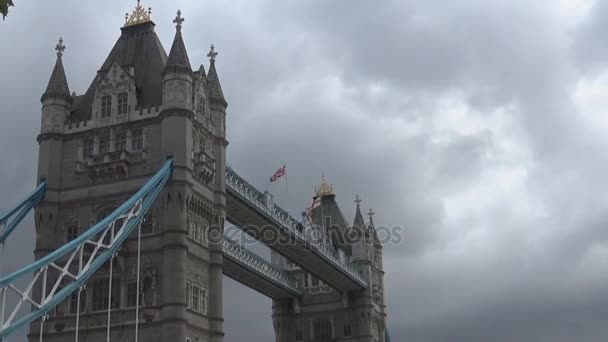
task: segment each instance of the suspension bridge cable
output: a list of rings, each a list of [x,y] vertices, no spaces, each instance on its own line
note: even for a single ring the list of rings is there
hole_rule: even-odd
[[[137,256],[137,263],[136,286],[136,304],[135,325],[135,342],[138,342],[139,315],[140,297],[140,272],[141,250],[141,222],[138,226],[138,233]]]
[[[112,298],[113,268],[114,254],[110,259],[110,267],[109,274],[110,274],[109,278],[108,297],[107,319],[107,329],[106,342],[110,342],[110,336],[111,320]]]

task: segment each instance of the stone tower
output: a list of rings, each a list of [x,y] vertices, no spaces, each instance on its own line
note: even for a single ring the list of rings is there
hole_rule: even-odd
[[[222,233],[225,214],[225,120],[227,103],[224,98],[215,65],[216,52],[211,48],[208,75],[202,65],[198,70],[192,70],[181,32],[183,18],[178,10],[175,36],[168,57],[155,32],[149,9],[145,10],[139,3],[126,21],[120,36],[84,95],[70,94],[62,59],[65,48],[61,39],[57,47],[57,60],[43,98],[38,169],[38,177],[47,181],[47,196],[35,211],[36,231],[35,257],[39,259],[75,237],[111,212],[141,187],[159,168],[168,157],[174,161],[173,176],[141,223],[142,235],[140,293],[136,292],[136,236],[129,238],[112,263],[111,283],[109,262],[90,280],[80,293],[79,338],[88,341],[105,341],[108,315],[110,311],[110,333],[113,340],[133,340],[135,320],[135,302],[140,297],[139,341],[223,341],[222,280]],[[74,294],[47,316],[43,332],[44,341],[74,341],[78,294]],[[39,340],[40,322],[31,324],[29,340]]]
[[[298,280],[298,287],[303,291],[303,297],[296,299],[273,301],[273,319],[277,342],[328,342],[333,341],[366,342],[385,342],[386,320],[383,286],[382,246],[373,222],[373,213],[370,208],[368,224],[363,220],[358,195],[356,201],[356,213],[352,226],[345,218],[339,208],[333,188],[323,178],[320,185],[316,190],[311,206],[303,213],[307,235],[321,243],[331,244],[339,257],[359,265],[368,284],[368,288],[357,292],[341,293],[277,253],[272,253],[273,264],[277,265]]]

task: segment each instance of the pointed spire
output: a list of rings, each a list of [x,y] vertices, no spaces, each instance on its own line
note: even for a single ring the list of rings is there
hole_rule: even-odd
[[[210,93],[211,98],[215,100],[219,101],[225,104],[226,103],[221,86],[217,72],[215,66],[215,61],[218,54],[215,50],[213,43],[210,47],[210,51],[207,56],[210,58],[210,63],[209,72],[207,77]]]
[[[369,219],[369,224],[368,228],[371,232],[373,238],[374,244],[380,248],[382,248],[382,244],[380,240],[379,239],[378,233],[375,228],[375,225],[373,221],[373,217],[375,214],[371,208],[370,208],[368,213]]]
[[[363,229],[365,226],[364,220],[361,212],[360,205],[361,201],[359,196],[357,193],[355,201],[356,205],[356,211],[353,226]]]
[[[62,57],[65,49],[65,45],[63,45],[63,39],[59,37],[59,41],[55,49],[57,53],[57,59],[48,84],[45,93],[43,94],[42,101],[49,97],[58,97],[63,98],[71,102],[71,98],[69,89],[62,61]]]
[[[175,72],[180,72],[191,73],[192,69],[189,60],[181,32],[182,23],[184,22],[184,18],[181,17],[181,11],[178,10],[177,15],[173,22],[176,23],[176,32],[173,43],[167,61],[164,71],[165,73],[170,71]]]
[[[370,207],[368,214],[367,214],[369,217],[369,226],[370,228],[374,228],[375,227],[373,221],[373,215],[375,215],[375,214],[371,208]]]

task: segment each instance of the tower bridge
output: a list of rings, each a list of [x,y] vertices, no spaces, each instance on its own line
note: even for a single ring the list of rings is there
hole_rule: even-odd
[[[33,209],[36,228],[35,262],[12,273],[0,273],[0,341],[6,342],[18,330],[29,325],[29,341],[224,341],[223,274],[274,300],[272,320],[277,342],[315,341],[388,342],[381,247],[371,214],[365,222],[358,197],[352,224],[341,214],[333,188],[323,179],[304,218],[297,220],[273,201],[271,193],[260,191],[226,165],[226,125],[227,105],[215,65],[218,52],[211,46],[208,71],[202,64],[197,70],[191,66],[181,30],[185,20],[179,10],[175,19],[175,36],[168,55],[155,33],[150,11],[138,2],[134,12],[127,14],[119,38],[84,94],[70,93],[62,58],[66,48],[61,38],[56,46],[57,58],[42,101],[41,129],[39,134],[38,183],[35,191],[0,217],[0,248],[10,241],[10,237],[26,214]],[[271,249],[271,260],[266,260],[223,234],[226,219]],[[359,240],[343,239],[352,231],[358,232]]]

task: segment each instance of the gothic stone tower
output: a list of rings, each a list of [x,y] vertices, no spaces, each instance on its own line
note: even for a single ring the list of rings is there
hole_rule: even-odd
[[[225,214],[225,120],[227,103],[224,98],[215,66],[216,53],[211,48],[208,76],[203,68],[192,70],[181,33],[182,19],[178,11],[175,37],[168,57],[156,34],[149,13],[139,5],[121,29],[121,35],[84,95],[70,94],[62,60],[64,48],[62,39],[57,46],[57,60],[47,88],[42,97],[42,115],[39,145],[38,177],[47,181],[47,196],[36,210],[36,242],[35,257],[39,259],[71,239],[104,217],[135,192],[170,157],[175,162],[172,178],[144,219],[142,226],[139,341],[223,341],[222,286],[222,242],[223,218]],[[87,284],[81,293],[79,336],[81,341],[105,341],[109,305],[111,316],[111,338],[116,341],[133,340],[135,319],[136,287],[136,239],[133,235],[113,260],[111,295],[109,289],[109,262]],[[43,330],[44,341],[74,341],[78,295],[73,295],[49,314]],[[31,324],[29,339],[38,342],[40,322]]]
[[[277,342],[327,342],[332,341],[365,342],[385,342],[386,320],[384,293],[382,254],[382,247],[372,219],[373,213],[370,208],[368,224],[365,224],[360,207],[360,201],[358,196],[356,202],[356,213],[352,226],[348,223],[339,209],[333,187],[323,180],[315,193],[312,204],[303,215],[307,234],[324,243],[331,244],[340,257],[359,265],[368,284],[368,288],[359,292],[341,293],[280,255],[273,253],[272,258],[273,263],[289,273],[298,280],[298,286],[302,289],[303,295],[300,299],[273,301],[273,319]]]

